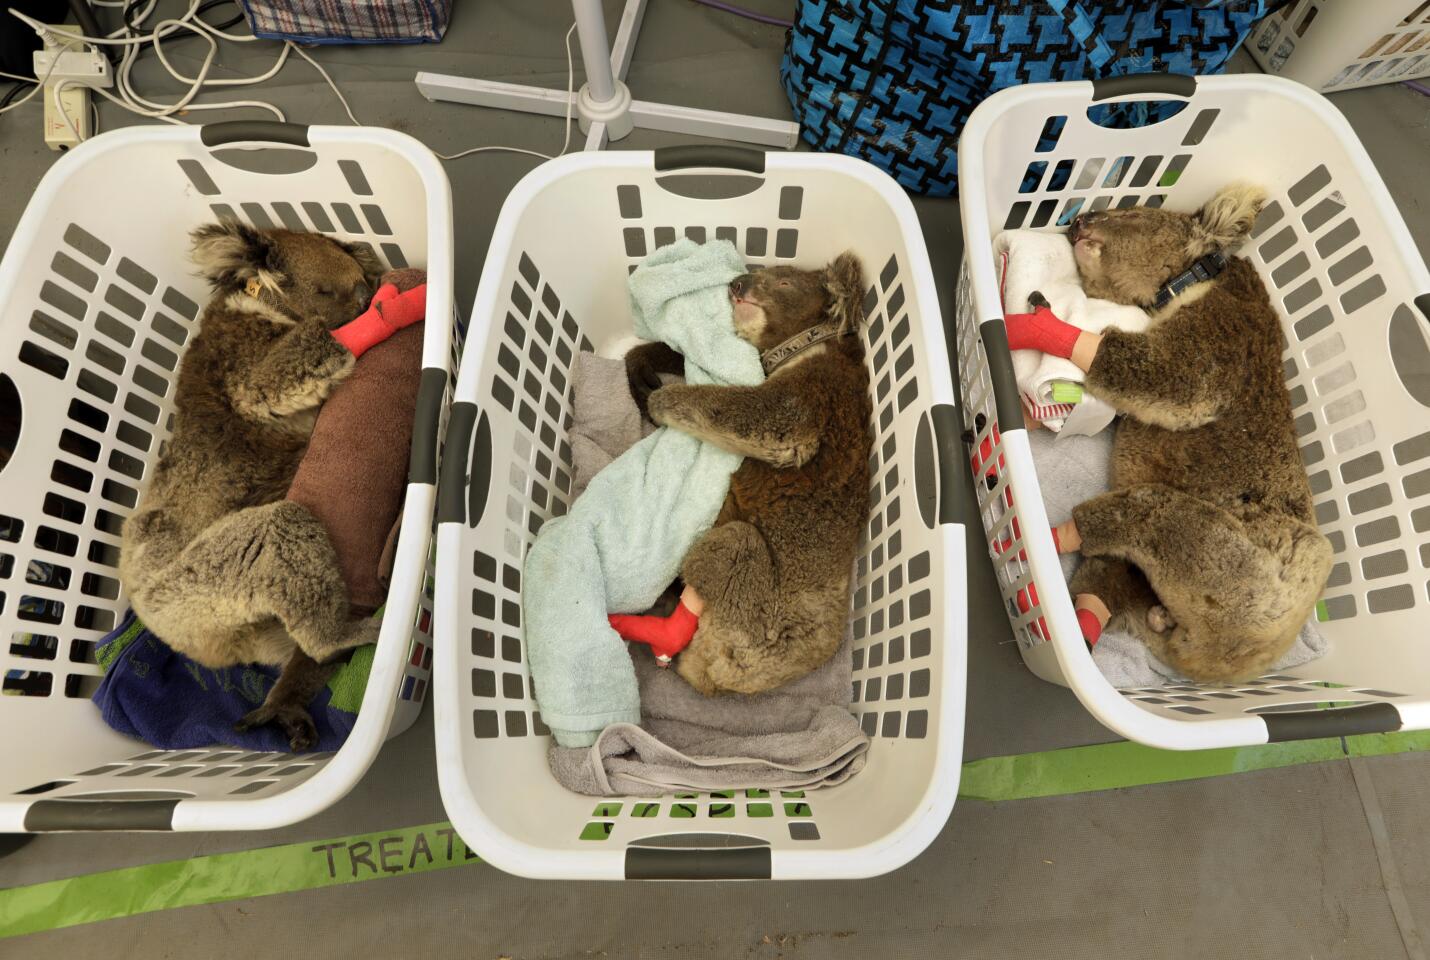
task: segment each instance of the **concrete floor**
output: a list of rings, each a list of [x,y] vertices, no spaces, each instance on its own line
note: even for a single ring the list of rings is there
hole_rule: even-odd
[[[484,866],[172,911],[0,941],[0,957],[250,957],[282,943],[284,952],[323,958],[363,951],[395,956],[724,958],[743,957],[1105,956],[1114,951],[1140,957],[1426,957],[1419,931],[1430,931],[1430,838],[1421,821],[1430,780],[1430,756],[1410,754],[1273,770],[1220,779],[999,804],[960,802],[938,841],[908,868],[868,882],[669,886],[524,882]],[[410,83],[417,68],[561,87],[566,79],[561,43],[570,9],[560,0],[473,0],[459,5],[448,39],[436,47],[323,48],[317,52],[365,122],[407,130],[443,153],[490,142],[553,151],[561,143],[561,122],[426,102]],[[444,820],[436,789],[429,710],[412,730],[388,745],[363,783],[345,800],[304,824],[260,835],[46,835],[0,862],[0,885],[10,887],[117,867]],[[629,81],[637,97],[777,117],[789,116],[777,76],[783,32],[675,0],[652,3]],[[1111,741],[1067,692],[1031,677],[1013,647],[984,550],[970,542],[970,651],[966,759]],[[1425,156],[1430,155],[1430,100],[1393,85],[1335,95],[1399,202],[1423,256],[1430,252]],[[506,192],[535,161],[513,155],[483,154],[447,164],[457,208],[458,301],[470,302],[493,224]],[[37,109],[0,117],[0,243],[7,243],[31,190],[54,158],[39,141]],[[296,59],[256,95],[283,105],[295,122],[345,123],[340,106],[307,65]],[[916,204],[947,302],[962,245],[956,202],[924,200]],[[268,49],[224,45],[222,64],[236,75],[256,73],[270,63]],[[646,149],[681,139],[637,132],[619,146]],[[138,120],[105,105],[100,112],[105,130]],[[174,49],[175,65],[194,69],[197,43]],[[784,0],[746,0],[769,11],[788,10]],[[173,88],[155,73],[141,71],[153,90]],[[970,494],[964,516],[977,525]]]

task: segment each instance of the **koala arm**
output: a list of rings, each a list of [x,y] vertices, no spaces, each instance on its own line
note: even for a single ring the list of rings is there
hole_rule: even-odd
[[[1108,328],[1103,334],[1097,353],[1089,367],[1086,383],[1088,390],[1120,411],[1149,424],[1171,430],[1193,429],[1211,422],[1234,400],[1242,373],[1235,351],[1236,338],[1206,332],[1191,318],[1175,317],[1148,331],[1137,333]]]
[[[355,357],[318,322],[308,321],[295,325],[249,362],[241,364],[229,374],[226,385],[234,410],[246,418],[265,422],[281,419],[318,406],[353,367]]]
[[[700,385],[669,385],[655,392],[649,398],[650,416],[655,423],[674,428],[734,453],[757,459],[777,467],[800,467],[813,458],[819,447],[819,422],[815,404],[776,383],[767,382],[755,387]]]

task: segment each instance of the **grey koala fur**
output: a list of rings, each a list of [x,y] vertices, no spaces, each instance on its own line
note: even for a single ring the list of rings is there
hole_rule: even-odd
[[[814,670],[837,652],[848,625],[852,565],[868,510],[871,406],[862,346],[854,331],[862,319],[863,277],[857,257],[846,252],[820,271],[777,266],[742,276],[731,283],[737,333],[764,352],[816,324],[834,320],[844,334],[809,348],[776,368],[760,386],[659,385],[658,373],[681,373],[684,360],[664,343],[641,345],[626,356],[632,394],[654,422],[678,429],[745,457],[714,525],[688,552],[681,575],[705,602],[695,637],[675,661],[679,674],[701,693],[756,693],[782,685]]]
[[[352,369],[355,357],[328,332],[363,313],[381,266],[369,251],[315,234],[251,228],[231,221],[201,227],[192,232],[193,259],[214,289],[196,334],[182,358],[176,389],[174,430],[135,511],[123,524],[119,571],[133,608],[145,625],[175,650],[212,669],[248,662],[286,667],[263,705],[242,720],[239,729],[277,721],[297,751],[312,746],[317,736],[306,706],[333,668],[333,657],[376,638],[376,620],[350,618],[345,585],[325,529],[305,507],[283,500],[308,442],[319,404]]]
[[[1114,440],[1112,489],[1073,510],[1085,558],[1071,585],[1073,594],[1095,594],[1109,607],[1115,623],[1139,636],[1157,657],[1194,681],[1231,681],[1252,678],[1271,668],[1292,644],[1323,590],[1333,560],[1330,544],[1316,528],[1309,484],[1298,446],[1281,359],[1282,329],[1265,287],[1250,261],[1232,256],[1222,274],[1193,286],[1152,315],[1152,325],[1144,334],[1107,330],[1088,372],[1087,388],[1125,414]],[[1161,285],[1211,251],[1233,248],[1246,238],[1265,199],[1261,190],[1237,184],[1218,193],[1193,215],[1143,207],[1101,212],[1075,219],[1069,233],[1088,296],[1147,306]]]

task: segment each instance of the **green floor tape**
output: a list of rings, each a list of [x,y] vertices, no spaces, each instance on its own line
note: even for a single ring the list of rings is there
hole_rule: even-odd
[[[0,938],[174,908],[305,890],[479,863],[448,823],[436,823],[379,833],[290,844],[134,867],[0,890]],[[1054,796],[1195,779],[1328,760],[1430,750],[1430,730],[1187,752],[1161,751],[1127,741],[971,761],[962,766],[960,800],[1002,801]]]
[[[365,835],[296,843],[113,870],[0,891],[0,937],[7,937],[167,909],[277,894],[461,866],[478,862],[448,823],[437,823]]]

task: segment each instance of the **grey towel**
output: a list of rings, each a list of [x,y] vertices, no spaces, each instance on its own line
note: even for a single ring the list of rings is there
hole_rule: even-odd
[[[630,650],[640,695],[642,724],[614,724],[603,729],[592,747],[562,748],[552,742],[548,759],[553,775],[570,790],[589,795],[657,796],[672,792],[729,788],[806,789],[843,782],[863,768],[869,741],[850,711],[852,671],[851,641],[847,635],[839,652],[823,667],[785,687],[754,696],[729,695],[711,698],[699,694],[672,670],[659,669],[646,649],[634,644]],[[642,422],[627,388],[624,362],[582,353],[572,372],[572,444],[574,489],[581,492],[591,476],[652,428]]]
[[[1059,435],[1037,428],[1028,434],[1049,521],[1056,525],[1069,518],[1075,506],[1108,489],[1114,429],[1089,436]],[[1109,682],[1119,689],[1155,687],[1187,681],[1151,654],[1145,644],[1126,631],[1104,631],[1093,651],[1094,661]],[[1323,656],[1329,648],[1328,642],[1318,628],[1313,615],[1304,626],[1297,640],[1274,669],[1282,671]],[[1065,579],[1070,580],[1080,560],[1079,554],[1065,554],[1060,558]]]

